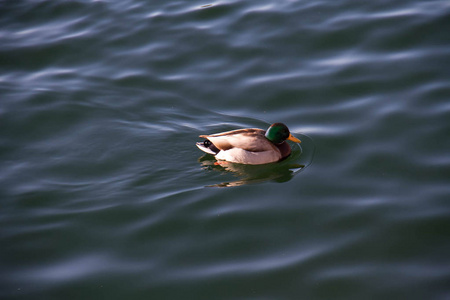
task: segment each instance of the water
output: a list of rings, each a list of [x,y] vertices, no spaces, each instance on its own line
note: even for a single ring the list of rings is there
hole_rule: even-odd
[[[450,137],[450,6],[448,1],[216,1],[21,1],[1,1],[0,7],[0,299],[450,299],[450,251]],[[252,167],[221,168],[195,147],[199,135],[246,127],[266,128],[272,122],[283,122],[305,142],[282,164]]]

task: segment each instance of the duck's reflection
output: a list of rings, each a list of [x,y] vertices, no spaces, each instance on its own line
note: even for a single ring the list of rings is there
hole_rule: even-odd
[[[199,161],[205,169],[218,171],[221,172],[231,173],[239,179],[234,181],[219,183],[221,184],[209,185],[215,187],[229,187],[266,181],[282,182],[286,182],[292,179],[295,173],[304,168],[304,165],[293,163],[284,162],[261,165],[249,165],[239,164],[216,160],[213,155],[206,154],[199,159]]]

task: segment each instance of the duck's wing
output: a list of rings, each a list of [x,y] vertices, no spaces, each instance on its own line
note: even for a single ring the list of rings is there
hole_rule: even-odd
[[[242,149],[247,151],[256,152],[270,151],[276,149],[276,148],[271,142],[266,139],[264,130],[260,129],[252,128],[247,129],[243,129],[230,131],[211,135],[200,135],[200,137],[207,139],[213,143],[219,150],[224,150],[224,151],[236,148]]]

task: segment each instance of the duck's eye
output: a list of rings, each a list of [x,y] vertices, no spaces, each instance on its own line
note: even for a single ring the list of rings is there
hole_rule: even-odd
[[[209,140],[205,140],[204,142],[204,146],[207,147],[208,147],[212,144]]]

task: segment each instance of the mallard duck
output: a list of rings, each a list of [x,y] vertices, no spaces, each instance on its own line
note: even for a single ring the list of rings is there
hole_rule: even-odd
[[[256,165],[280,161],[289,156],[291,152],[291,148],[285,140],[289,140],[298,143],[302,142],[300,140],[291,135],[287,126],[282,123],[274,123],[265,131],[261,129],[253,128],[235,130],[209,135],[200,135],[201,138],[205,138],[205,141],[196,143],[197,147],[204,152],[214,155],[216,159],[236,163]]]

